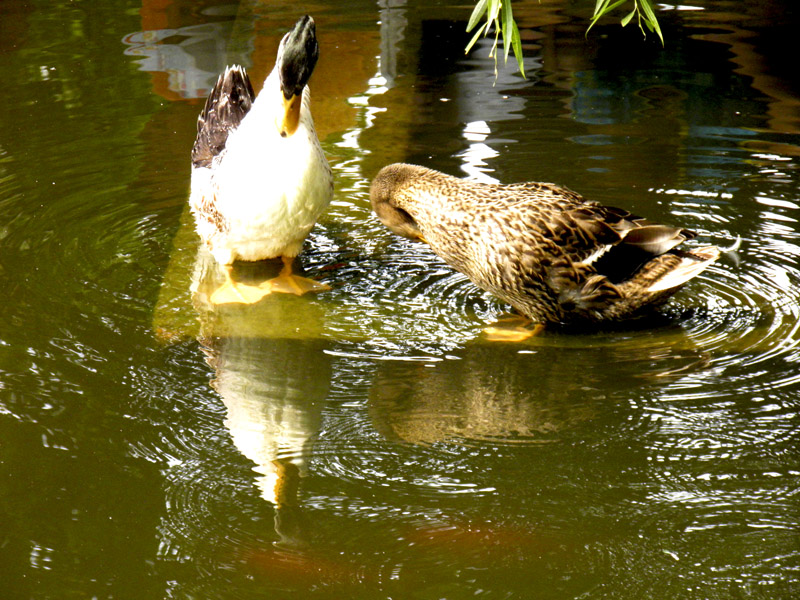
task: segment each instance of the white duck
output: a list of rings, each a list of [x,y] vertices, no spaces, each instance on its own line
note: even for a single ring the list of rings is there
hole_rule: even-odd
[[[257,98],[244,68],[236,65],[227,68],[219,78],[198,119],[198,134],[193,148],[190,204],[198,233],[216,260],[226,270],[226,282],[210,298],[216,304],[231,302],[253,303],[272,292],[302,293],[330,289],[326,285],[291,274],[291,264],[316,221],[333,197],[333,176],[316,135],[310,110],[310,94],[307,84],[319,56],[314,20],[305,15],[281,41],[275,65]],[[256,261],[279,257],[283,259],[284,267],[279,276],[256,286],[234,282],[231,273],[234,260]]]

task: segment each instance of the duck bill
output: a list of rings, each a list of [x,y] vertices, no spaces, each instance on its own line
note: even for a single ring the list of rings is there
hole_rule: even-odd
[[[300,112],[302,104],[302,93],[298,95],[293,95],[288,98],[283,97],[283,112],[282,117],[277,124],[279,132],[282,137],[292,136],[296,131],[299,125],[300,117]]]
[[[278,125],[281,136],[285,137],[293,135],[297,129],[299,123],[303,92],[316,65],[319,54],[319,47],[316,37],[314,20],[306,15],[297,22],[292,30],[284,36],[279,47],[276,67],[278,71],[283,103],[283,116]]]

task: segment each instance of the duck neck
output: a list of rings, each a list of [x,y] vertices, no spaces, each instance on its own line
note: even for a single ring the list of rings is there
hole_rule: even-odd
[[[434,190],[414,194],[414,204],[405,209],[414,217],[425,240],[437,254],[445,258],[446,262],[455,268],[460,269],[466,267],[470,259],[467,251],[469,246],[464,238],[470,232],[472,215],[468,215],[458,197],[451,198],[447,188],[440,192],[437,186],[432,186]]]

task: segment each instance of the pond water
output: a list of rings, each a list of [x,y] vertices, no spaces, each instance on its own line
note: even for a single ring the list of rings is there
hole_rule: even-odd
[[[322,0],[304,9],[291,2],[9,0],[0,4],[0,277],[0,576],[3,598],[787,598],[800,596],[800,299],[800,80],[794,43],[800,12],[791,2],[721,1],[658,6],[666,47],[611,18],[584,36],[591,2],[515,1],[528,79],[501,65],[496,81],[487,41],[464,57],[470,3]],[[521,344],[488,342],[482,332],[509,311],[419,244],[396,238],[370,213],[368,183],[380,167],[399,159],[486,181],[554,180],[599,201],[699,231],[699,243],[738,246],[681,291],[653,322],[598,332],[547,331]],[[187,209],[190,150],[203,97],[226,63],[245,63],[257,87],[271,68],[279,38],[305,9],[316,17],[322,57],[311,81],[315,121],[336,177],[336,199],[310,237],[299,261],[307,275],[329,283],[331,291],[310,297],[268,297],[257,305],[213,308],[206,299],[217,272],[200,249]],[[279,267],[269,263],[240,269],[239,277],[258,277]]]

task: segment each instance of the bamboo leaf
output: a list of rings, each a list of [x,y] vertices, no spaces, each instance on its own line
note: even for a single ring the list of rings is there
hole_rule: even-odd
[[[487,10],[488,0],[479,0],[478,4],[475,7],[470,17],[466,30],[468,32],[472,30],[486,11]]]
[[[518,28],[515,22],[512,19],[512,35],[511,35],[514,54],[517,60],[518,66],[521,74],[524,79],[526,78],[524,70],[523,57],[521,44],[521,40]]]
[[[592,18],[598,18],[603,15],[607,12],[606,8],[611,0],[597,0],[594,13]]]
[[[646,38],[645,26],[650,31],[657,34],[663,46],[664,41],[660,26],[653,10],[653,0],[634,0],[634,5],[633,10],[624,17],[620,22],[623,27],[629,24],[635,15],[638,21],[638,26]],[[628,0],[617,0],[612,3],[612,0],[596,0],[595,12],[586,31],[587,36],[599,19],[626,2]]]
[[[511,44],[511,26],[514,22],[510,0],[502,0],[502,30],[504,50],[504,61],[507,62],[508,57]]]
[[[489,0],[489,13],[486,19],[490,22],[494,22],[497,27],[498,16],[500,12],[501,6],[501,0]]]
[[[613,4],[609,6],[608,6],[604,13],[604,14],[608,14],[609,13],[619,6],[627,1],[628,0],[618,0]],[[636,10],[635,8],[634,11]]]
[[[511,48],[513,48],[520,72],[525,79],[521,39],[518,28],[513,18],[511,0],[479,0],[470,17],[467,28],[468,33],[477,26],[477,29],[465,49],[465,53],[469,53],[480,37],[488,35],[490,28],[494,26],[494,38],[489,56],[495,60],[495,80],[497,76],[497,52],[500,38],[502,34],[503,42],[504,62],[506,62]],[[480,19],[485,16],[485,22],[479,25]],[[607,3],[612,0],[598,0]]]
[[[473,45],[475,44],[485,29],[488,29],[488,22],[480,26],[473,37],[466,47],[465,50],[465,54],[468,54]]]
[[[650,0],[638,0],[639,6],[645,17],[649,21],[656,21],[656,18],[652,8]]]
[[[609,12],[627,0],[617,0],[613,5],[609,6],[610,0],[598,0],[598,2],[595,13],[591,19],[590,25],[587,29],[586,34],[587,35],[597,21]],[[602,7],[600,6],[602,1]]]
[[[652,8],[651,0],[638,0],[642,10],[645,16],[645,20],[651,30],[656,32],[661,41],[663,46],[664,42],[662,33],[657,19]]]
[[[637,9],[635,7],[632,11],[621,20],[621,26],[625,27],[630,21],[635,14],[637,13]]]

